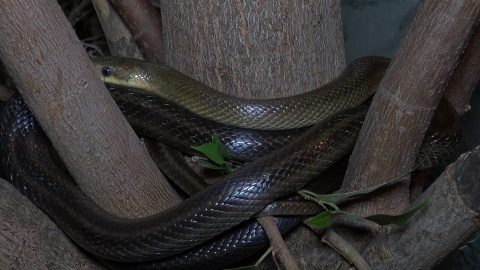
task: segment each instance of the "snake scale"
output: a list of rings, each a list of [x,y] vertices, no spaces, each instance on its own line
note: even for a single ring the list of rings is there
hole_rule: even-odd
[[[120,84],[109,88],[111,94],[137,133],[159,139],[166,138],[166,144],[191,152],[190,145],[196,145],[209,141],[214,129],[237,160],[258,159],[175,207],[153,216],[136,219],[119,218],[106,212],[80,191],[69,175],[58,168],[52,160],[49,141],[21,97],[17,93],[2,109],[0,121],[0,155],[4,177],[24,195],[46,213],[80,246],[99,257],[109,260],[112,267],[130,269],[216,269],[240,260],[268,246],[268,240],[260,225],[252,217],[270,203],[300,189],[351,150],[361,127],[368,106],[358,106],[372,94],[376,89],[364,89],[363,100],[354,102],[354,107],[321,117],[322,121],[308,129],[275,130],[246,130],[214,122],[193,114],[173,101]],[[390,62],[387,58],[369,57],[356,60],[333,82],[309,93],[308,100],[327,94],[342,90],[360,91],[364,88],[376,88]],[[445,148],[437,153],[442,155],[451,150],[459,139],[460,133],[458,119],[452,118],[453,124],[446,129],[431,131],[425,140],[429,143],[443,143]],[[302,220],[298,217],[278,217],[276,221],[281,231],[285,232]],[[169,81],[169,87],[195,87],[201,84],[185,76],[179,81]],[[104,64],[99,72],[105,73]],[[244,140],[242,134],[250,134]],[[303,99],[296,96],[293,101]],[[248,151],[259,152],[252,155]]]

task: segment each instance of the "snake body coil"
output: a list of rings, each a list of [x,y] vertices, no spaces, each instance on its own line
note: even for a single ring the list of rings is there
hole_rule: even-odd
[[[294,142],[249,164],[230,176],[177,206],[154,216],[137,219],[128,219],[112,216],[98,206],[79,190],[72,179],[55,166],[48,151],[49,141],[19,95],[11,99],[2,111],[0,121],[0,156],[7,180],[45,212],[80,246],[100,257],[116,261],[129,261],[141,263],[122,265],[130,269],[210,269],[240,260],[268,244],[264,233],[258,223],[249,219],[270,203],[301,188],[351,150],[367,110],[365,105],[328,116],[326,120],[307,130],[279,131],[286,140]],[[237,132],[248,132],[195,117],[193,123],[181,120],[190,117],[181,115],[182,108],[155,96],[141,93],[137,90],[110,86],[110,92],[135,129],[141,133],[159,138],[169,136],[155,133],[173,131],[180,140],[169,140],[171,145],[181,144],[183,140],[187,141],[183,148],[199,144],[211,138],[211,130],[207,136],[202,125],[213,126],[219,131],[226,130],[221,137],[236,138],[231,149],[252,147],[254,151],[264,151],[267,147],[242,142]],[[286,231],[299,221],[299,218],[277,218],[281,231]],[[459,139],[458,127],[454,127],[448,136],[450,147]],[[274,131],[261,131],[250,136],[255,139],[262,134],[275,134]],[[238,150],[238,159],[252,158]],[[161,113],[155,112],[159,103],[166,105]],[[447,135],[431,135],[437,139]],[[128,100],[127,96],[133,98],[133,104]],[[379,82],[368,82],[374,86]],[[157,117],[167,113],[163,118]]]
[[[154,93],[183,107],[200,116],[217,122],[242,128],[270,130],[290,129],[314,125],[333,113],[360,105],[373,95],[390,62],[389,58],[379,57],[365,57],[354,61],[333,81],[315,90],[301,94],[284,98],[266,99],[241,99],[215,90],[185,75],[166,65],[127,58],[108,57],[93,59],[94,66],[100,77],[108,84],[144,89]]]

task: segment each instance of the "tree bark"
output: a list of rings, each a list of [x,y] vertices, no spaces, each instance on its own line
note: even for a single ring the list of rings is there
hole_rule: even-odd
[[[11,185],[4,180],[0,178],[0,215],[1,219],[0,226],[0,269],[36,269],[40,270],[57,269],[106,269],[91,255],[82,250],[65,235],[51,219],[23,196]]]
[[[463,49],[479,19],[480,3],[469,1],[441,2],[423,1],[416,16],[379,88],[371,106],[353,153],[350,159],[349,167],[341,190],[347,192],[383,183],[410,171],[433,111],[436,106]],[[397,214],[406,209],[409,204],[408,181],[370,197],[366,200],[356,202],[343,210],[363,215],[378,213]],[[367,222],[353,222],[340,218],[335,227],[361,251],[378,232],[380,227]],[[338,269],[348,269],[350,265],[346,262]],[[430,249],[436,249],[440,247],[431,246]]]
[[[124,22],[111,3],[107,0],[91,0],[94,6],[101,25],[111,53],[118,56],[127,56],[138,59],[143,59],[144,55],[136,43],[132,34]]]
[[[456,66],[451,78],[445,91],[445,95],[455,108],[459,115],[461,115],[469,110],[470,110],[469,99],[477,84],[480,78],[480,25],[478,22],[476,28],[460,59],[458,65]]]
[[[166,63],[180,71],[220,91],[243,97],[254,98],[270,98],[295,94],[312,90],[333,79],[344,68],[345,64],[339,2],[323,1],[263,1],[259,2],[229,1],[207,1],[162,1],[161,7],[164,24],[164,32],[166,56]]]
[[[480,11],[480,2],[470,1],[452,1],[439,3],[435,1],[423,1],[413,22],[401,44],[398,52],[381,83],[373,101],[351,158],[345,179],[341,191],[352,191],[380,184],[410,171],[434,110],[441,98],[444,88],[473,29],[478,22]],[[397,214],[409,206],[408,183],[404,182],[382,194],[356,204],[352,209],[357,213],[367,215],[375,213]]]
[[[480,146],[469,152],[464,154],[441,175],[425,193],[421,195],[413,205],[425,199],[429,200],[426,206],[414,215],[405,227],[391,226],[383,227],[378,235],[367,247],[362,254],[374,269],[432,269],[433,266],[442,261],[445,256],[451,252],[453,247],[458,247],[468,239],[480,226],[479,220],[480,214],[479,200],[480,186],[478,182],[478,175],[480,175]]]
[[[164,60],[163,35],[162,30],[162,23],[161,18],[155,9],[152,3],[148,0],[125,1],[119,0],[112,0],[112,2],[120,16],[121,16],[132,33],[136,42],[141,49],[148,60],[156,62],[163,62]]]
[[[252,98],[270,98],[302,93],[311,90],[328,82],[339,74],[345,66],[341,18],[339,1],[278,1],[272,0],[260,2],[242,1],[209,1],[165,1],[161,2],[167,64],[200,81],[218,90],[238,96]],[[318,244],[318,239],[311,231],[301,226],[295,232],[285,239],[301,268],[305,269],[317,265],[317,255],[324,247]],[[264,267],[271,270],[275,266],[273,262]]]

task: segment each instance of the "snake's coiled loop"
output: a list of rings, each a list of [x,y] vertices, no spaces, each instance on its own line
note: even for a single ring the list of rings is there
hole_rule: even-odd
[[[98,256],[112,260],[142,262],[125,266],[129,269],[207,269],[218,268],[246,257],[269,244],[259,224],[249,219],[271,202],[298,190],[351,150],[367,110],[367,106],[361,106],[328,116],[325,120],[306,131],[278,131],[293,142],[249,164],[230,176],[177,206],[160,214],[140,219],[126,219],[113,216],[99,207],[80,191],[69,176],[57,168],[51,160],[47,138],[21,98],[18,94],[11,99],[1,112],[0,125],[0,159],[8,181],[46,213],[79,245]],[[226,140],[235,138],[231,148],[251,148],[259,153],[267,148],[245,142],[237,132],[246,133],[250,132],[219,124],[188,114],[185,110],[170,102],[138,90],[118,87],[109,87],[112,95],[133,126],[138,132],[158,138],[167,137],[180,138],[167,140],[173,147],[182,144],[184,149],[210,140],[212,133],[207,131],[207,127],[214,126]],[[427,136],[437,142],[442,138],[447,138],[447,148],[452,147],[459,138],[458,122],[441,135]],[[300,220],[286,217],[276,220],[284,232]],[[255,137],[268,134],[274,135],[276,131],[261,131],[250,135],[253,141],[265,142],[269,140]],[[243,150],[238,152],[237,159],[248,159]],[[174,132],[175,136],[162,135],[157,132]],[[132,97],[134,101],[129,101],[126,96]],[[193,122],[187,120],[191,117],[195,118]],[[266,152],[282,145],[278,144]],[[359,85],[365,82],[357,81]]]

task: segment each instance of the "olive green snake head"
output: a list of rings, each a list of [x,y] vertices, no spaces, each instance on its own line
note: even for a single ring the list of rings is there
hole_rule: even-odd
[[[224,124],[243,128],[267,130],[277,130],[297,128],[314,125],[331,114],[360,105],[374,94],[391,60],[383,57],[364,57],[354,61],[333,81],[312,91],[288,97],[271,99],[244,99],[232,96],[215,90],[193,79],[170,67],[163,64],[128,58],[110,57],[93,59],[95,69],[99,76],[106,84],[127,87],[131,87],[148,91],[168,100],[204,118]]]

